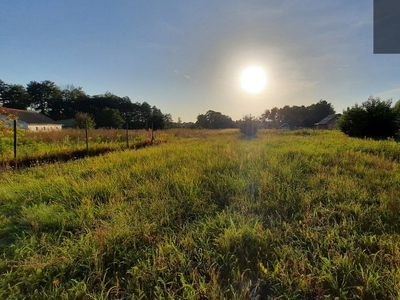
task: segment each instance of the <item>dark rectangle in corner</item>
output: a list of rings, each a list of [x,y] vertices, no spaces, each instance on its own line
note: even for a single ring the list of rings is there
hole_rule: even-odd
[[[400,54],[400,0],[374,0],[374,54]]]

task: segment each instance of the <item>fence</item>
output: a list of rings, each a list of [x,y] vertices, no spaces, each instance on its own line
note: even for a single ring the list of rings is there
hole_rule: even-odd
[[[113,141],[109,136],[105,137],[101,135],[105,140],[92,143],[92,137],[89,136],[89,130],[86,123],[84,130],[84,137],[78,138],[79,143],[74,144],[75,148],[62,153],[62,149],[51,154],[48,150],[44,156],[36,153],[28,156],[26,151],[27,145],[22,154],[19,148],[22,142],[18,141],[19,131],[16,119],[13,122],[13,161],[12,158],[4,160],[2,154],[0,162],[0,168],[7,168],[7,166],[13,168],[27,167],[39,164],[40,163],[46,163],[58,161],[64,161],[88,156],[92,156],[111,151],[135,148],[135,149],[144,147],[154,143],[154,132],[151,128],[151,138],[145,137],[148,134],[139,134],[147,131],[141,130],[137,130],[133,143],[128,126],[125,128],[125,134],[122,133],[124,130],[117,130],[113,131],[116,136]],[[92,130],[92,136],[93,136],[93,132],[104,133],[112,130]],[[24,131],[28,136],[30,134],[35,135],[43,133],[41,132],[34,132]],[[55,135],[61,132],[65,132],[68,130],[64,130],[60,131],[52,131]],[[69,141],[69,135],[64,136],[64,140]],[[70,131],[78,131],[80,130],[70,129]],[[82,142],[83,138],[85,146],[82,148],[83,144]],[[50,132],[46,132],[45,134],[51,135]],[[79,134],[83,134],[81,130]],[[25,136],[24,140],[28,140]],[[52,145],[52,142],[47,143]]]

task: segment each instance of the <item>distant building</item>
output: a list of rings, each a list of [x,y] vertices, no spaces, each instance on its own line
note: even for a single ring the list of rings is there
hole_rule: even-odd
[[[33,111],[14,109],[2,107],[1,109],[2,113],[0,116],[0,118],[4,119],[8,118],[8,114],[9,115],[17,117],[17,125],[24,129],[35,131],[58,130],[62,130],[62,125],[51,119],[37,112]],[[11,126],[12,122],[6,120],[5,125]]]
[[[340,118],[341,114],[331,114],[326,117],[319,122],[317,123],[315,123],[315,129],[326,129],[330,130],[335,129],[336,121]]]
[[[73,128],[75,125],[75,118],[70,118],[72,119],[68,119],[60,120],[56,121],[57,123],[62,125],[62,128]]]
[[[291,130],[291,126],[289,124],[285,123],[281,125],[280,128],[280,129],[285,130]]]

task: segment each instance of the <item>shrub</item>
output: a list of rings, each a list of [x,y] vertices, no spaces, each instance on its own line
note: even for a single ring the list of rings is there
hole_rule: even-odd
[[[75,115],[75,117],[74,128],[79,129],[85,129],[86,126],[87,128],[88,129],[94,129],[96,125],[95,121],[93,119],[92,115],[91,115],[87,113],[77,112]]]
[[[239,122],[239,126],[240,132],[246,136],[251,137],[255,136],[258,129],[258,126],[256,118],[251,116],[246,116],[240,121]]]
[[[346,110],[336,124],[340,130],[349,136],[358,137],[383,138],[392,137],[395,135],[398,129],[397,115],[395,111],[391,106],[391,100],[381,101],[379,97],[375,98],[371,96],[367,101],[362,103],[360,106],[356,104],[355,106]]]

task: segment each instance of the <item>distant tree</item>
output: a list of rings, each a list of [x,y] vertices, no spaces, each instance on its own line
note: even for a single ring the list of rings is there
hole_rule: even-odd
[[[172,115],[168,113],[169,114],[163,114],[164,129],[172,128],[173,126],[173,122]]]
[[[325,100],[321,100],[317,103],[311,105],[307,107],[308,111],[308,114],[306,119],[304,122],[304,126],[307,127],[313,127],[315,123],[319,122],[327,116],[335,113],[335,111],[331,103],[329,103]]]
[[[182,121],[180,117],[179,116],[176,124],[176,128],[182,128]]]
[[[7,84],[2,80],[0,80],[0,101],[2,105],[4,105],[3,100],[3,94],[7,87]]]
[[[90,114],[79,112],[78,111],[75,115],[74,128],[80,129],[84,129],[87,126],[88,129],[94,129],[96,125],[95,122]]]
[[[164,120],[164,116],[161,111],[161,110],[154,106],[151,109],[151,114],[148,120],[148,128],[153,128],[154,130],[163,129],[164,129],[165,125]]]
[[[212,129],[233,128],[237,127],[236,126],[236,125],[229,116],[224,115],[219,112],[216,112],[212,110],[208,110],[205,115],[198,115],[196,124],[197,126],[198,127]]]
[[[350,136],[357,137],[384,138],[395,136],[399,128],[398,115],[395,108],[391,108],[392,100],[381,101],[379,97],[375,98],[370,96],[367,101],[362,103],[361,105],[357,105],[344,111],[341,117],[337,122],[337,126],[341,131]]]
[[[57,108],[59,107],[57,102],[61,101],[61,90],[54,82],[47,80],[40,82],[32,81],[27,84],[27,89],[26,89],[30,96],[32,101],[31,106],[35,109],[48,116],[52,117],[52,114],[58,114]]]
[[[83,91],[81,87],[76,87],[73,85],[68,85],[61,90],[61,100],[58,104],[60,105],[57,108],[60,115],[59,119],[63,118],[66,119],[74,117],[77,112],[87,112],[85,108],[87,107],[84,104],[88,102],[89,96]]]
[[[200,128],[210,128],[210,123],[207,119],[207,117],[203,114],[201,114],[197,116],[197,119],[196,126]]]
[[[291,107],[287,105],[277,111],[277,120],[278,118],[280,124],[287,123],[291,125],[291,126],[304,127],[305,121],[306,120],[308,115],[308,111],[306,107],[304,106],[293,106]]]
[[[117,109],[109,108],[107,107],[103,109],[95,116],[95,122],[96,120],[97,127],[116,128],[117,129],[122,128],[122,127],[125,122],[120,113]]]
[[[277,128],[279,122],[277,118],[279,109],[276,107],[275,106],[272,110],[266,109],[262,115],[261,114],[260,121],[262,122],[262,126],[265,128]]]
[[[0,80],[0,93],[2,93],[2,92],[6,86],[7,84],[2,80]]]
[[[24,86],[20,85],[10,84],[3,84],[0,88],[0,100],[4,107],[19,109],[24,109],[25,111],[30,104],[31,104],[31,100],[29,95],[25,89]]]
[[[325,100],[320,100],[318,103],[307,106],[289,106],[287,105],[279,109],[275,107],[271,110],[265,110],[261,117],[263,124],[264,128],[276,128],[283,123],[287,123],[292,126],[301,127],[312,127],[318,122],[327,116],[336,113],[332,105]]]

